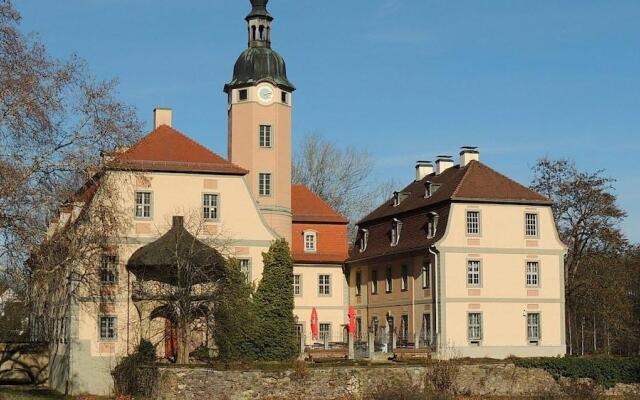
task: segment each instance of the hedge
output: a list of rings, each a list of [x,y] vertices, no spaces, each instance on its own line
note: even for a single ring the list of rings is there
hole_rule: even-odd
[[[530,368],[540,368],[545,370],[557,379],[561,377],[574,378],[590,378],[607,388],[613,387],[616,383],[640,383],[640,357],[603,357],[581,358],[565,357],[567,358],[542,358],[520,359],[514,360],[515,365],[519,367]]]

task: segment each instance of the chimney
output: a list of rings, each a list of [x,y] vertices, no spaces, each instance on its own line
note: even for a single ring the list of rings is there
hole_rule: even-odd
[[[155,108],[154,111],[154,130],[158,128],[158,127],[162,125],[166,125],[172,127],[172,108]]]
[[[437,157],[436,166],[436,175],[439,175],[448,169],[452,167],[453,167],[454,164],[452,156],[444,155],[440,155]]]
[[[467,166],[471,161],[479,161],[479,152],[476,147],[470,146],[462,146],[460,154],[460,168]]]
[[[183,227],[184,223],[184,217],[182,216],[173,216],[172,221],[172,227],[174,228],[178,228]]]
[[[431,161],[417,161],[416,166],[416,181],[421,181],[424,177],[433,173],[434,169],[433,165]]]

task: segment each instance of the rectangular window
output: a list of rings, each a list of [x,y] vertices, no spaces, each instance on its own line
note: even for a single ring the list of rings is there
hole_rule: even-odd
[[[374,336],[375,341],[376,340],[378,339],[379,325],[379,321],[377,317],[372,317],[371,322],[371,328],[370,328]]]
[[[218,220],[218,195],[214,194],[203,194],[203,218],[206,220]]]
[[[361,294],[361,282],[362,284],[361,272],[357,272],[355,276],[355,290],[356,296],[360,296]]]
[[[100,340],[112,340],[117,338],[117,328],[116,324],[117,320],[115,316],[101,316],[99,320],[99,330]]]
[[[468,313],[468,336],[470,341],[478,341],[482,339],[482,317],[481,313]]]
[[[304,234],[305,248],[305,252],[315,252],[316,250],[316,233],[314,232],[305,232]]]
[[[239,261],[240,265],[240,269],[243,274],[245,275],[247,282],[251,282],[251,275],[250,260],[248,259],[240,259]]]
[[[282,91],[281,94],[281,102],[285,104],[289,104],[289,93],[284,91]]]
[[[538,235],[538,215],[533,213],[527,213],[525,216],[525,235],[529,237],[537,237]]]
[[[431,274],[431,262],[427,262],[423,264],[422,269],[422,288],[424,289],[428,289],[430,288]]]
[[[302,295],[302,279],[301,275],[297,274],[296,274],[294,275],[293,276],[293,292],[295,296],[299,296]]]
[[[402,277],[401,282],[401,290],[404,291],[408,290],[408,267],[405,265],[404,264],[401,268]]]
[[[271,174],[269,173],[260,173],[259,176],[259,195],[262,196],[271,196]]]
[[[242,89],[238,91],[239,97],[239,101],[246,101],[248,98],[248,90],[246,89]]]
[[[262,148],[268,148],[272,147],[272,126],[268,125],[260,125],[259,130],[259,146]]]
[[[539,283],[539,264],[536,260],[536,262],[526,262],[526,286],[538,287]]]
[[[386,271],[386,291],[387,293],[391,293],[393,290],[393,284],[392,271],[391,267],[388,267]]]
[[[115,284],[117,281],[117,257],[114,255],[102,255],[101,259],[100,278],[102,285],[108,285]]]
[[[377,270],[373,270],[371,274],[371,293],[373,294],[377,294],[378,292],[378,277]]]
[[[480,211],[467,211],[466,217],[467,231],[467,235],[480,235]]]
[[[532,342],[537,342],[540,338],[540,313],[527,313],[527,332],[528,340]]]
[[[467,273],[467,286],[479,287],[481,284],[481,274],[480,267],[481,269],[481,264],[479,260],[468,260]]]
[[[421,335],[421,339],[428,345],[430,345],[432,340],[431,315],[430,313],[425,313],[422,317]]]
[[[319,294],[322,295],[327,296],[331,294],[331,290],[330,275],[319,275]]]
[[[362,338],[362,319],[359,317],[357,317],[356,320],[356,327],[355,336],[358,340]]]
[[[329,323],[320,323],[319,326],[319,338],[321,342],[330,341],[331,341],[331,324]]]
[[[408,315],[403,315],[401,316],[400,327],[400,340],[404,342],[407,342],[409,338],[409,327],[408,329],[409,323],[409,319]]]
[[[151,218],[152,213],[151,196],[152,196],[151,192],[135,192],[135,198],[136,202],[135,215],[136,218]]]

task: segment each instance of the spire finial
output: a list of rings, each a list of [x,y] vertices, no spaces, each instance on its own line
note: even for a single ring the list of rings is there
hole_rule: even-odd
[[[263,17],[271,20],[272,18],[267,10],[267,4],[269,0],[250,0],[252,7],[251,13],[247,16],[247,20],[251,18],[258,17]]]

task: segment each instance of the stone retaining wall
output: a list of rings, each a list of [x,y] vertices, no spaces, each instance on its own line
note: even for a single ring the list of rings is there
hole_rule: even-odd
[[[48,379],[48,368],[49,358],[46,345],[37,343],[0,343],[0,383],[16,383],[21,384],[25,383],[38,384],[45,383]]]
[[[218,371],[202,368],[187,369],[183,368],[160,368],[160,378],[156,400],[203,400],[298,399],[321,399],[326,400],[346,398],[360,399],[371,388],[383,382],[402,384],[424,384],[426,367],[412,366],[374,366],[364,367],[307,368],[304,378],[292,371],[273,372],[259,371]],[[560,385],[545,370],[517,368],[512,364],[461,365],[455,383],[458,393],[475,396],[494,395],[526,395],[560,389]],[[618,392],[626,390],[638,390],[637,386],[622,385],[614,389]]]

